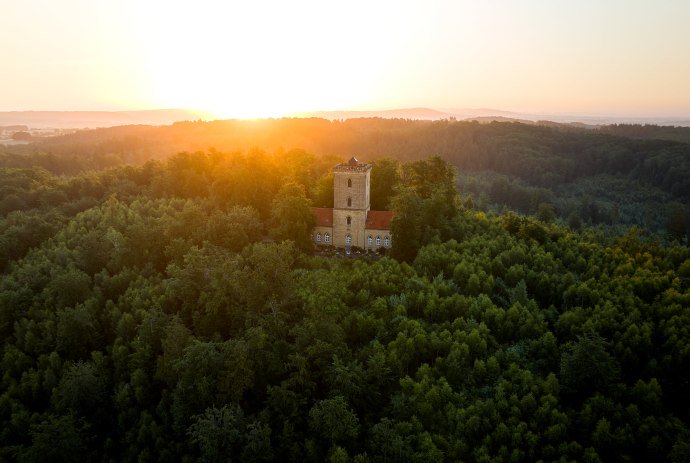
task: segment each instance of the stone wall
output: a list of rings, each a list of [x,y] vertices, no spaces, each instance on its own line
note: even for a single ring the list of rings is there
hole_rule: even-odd
[[[376,251],[379,247],[383,247],[390,248],[392,245],[392,235],[390,234],[390,230],[383,230],[365,229],[365,241],[366,245],[363,248]],[[378,235],[381,239],[381,244],[376,246],[376,238]],[[372,236],[372,243],[370,246],[368,243],[368,236]],[[389,242],[388,246],[385,245],[385,237],[389,237]]]
[[[329,227],[314,227],[312,234],[312,240],[315,244],[320,245],[334,245],[333,238],[333,228]],[[330,242],[325,242],[325,235],[327,232],[330,236]],[[317,241],[317,235],[319,232],[321,235],[321,242]]]
[[[356,171],[343,169],[337,166],[333,169],[334,179],[334,209],[352,209],[369,210],[370,206],[370,180],[371,166]],[[348,207],[348,198],[351,198],[351,205]],[[348,186],[348,180],[350,180],[352,186]]]
[[[346,237],[349,233],[352,238],[351,246],[365,247],[364,233],[366,222],[366,210],[334,209],[333,214],[333,229],[336,240],[334,244],[339,247],[347,247]],[[349,227],[347,224],[347,217],[351,217],[351,223]]]

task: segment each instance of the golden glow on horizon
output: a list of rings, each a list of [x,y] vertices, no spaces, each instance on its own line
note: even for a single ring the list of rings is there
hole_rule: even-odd
[[[619,115],[690,115],[690,57],[685,49],[690,37],[685,18],[690,17],[690,1],[645,2],[638,0],[581,0],[577,2],[442,0],[435,1],[391,0],[335,2],[319,0],[270,1],[156,0],[120,0],[116,2],[26,0],[5,4],[0,19],[0,43],[4,43],[0,110],[71,110],[189,108],[211,111],[221,117],[255,118],[321,110],[370,110],[417,107],[446,108],[489,108],[536,113],[569,113]]]

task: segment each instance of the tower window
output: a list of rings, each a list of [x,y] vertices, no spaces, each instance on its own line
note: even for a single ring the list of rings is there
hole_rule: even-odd
[[[352,187],[352,180],[350,179],[348,179],[348,187]]]
[[[352,201],[351,197],[348,197],[347,200],[347,206],[350,207],[352,206]]]
[[[346,244],[351,244],[352,240],[352,238],[350,234],[349,233],[346,237]]]
[[[347,216],[346,221],[347,226],[350,226],[351,224],[351,217],[349,216]]]

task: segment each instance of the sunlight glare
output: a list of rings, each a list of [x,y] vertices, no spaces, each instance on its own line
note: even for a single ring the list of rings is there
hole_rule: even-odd
[[[350,24],[357,24],[359,10],[350,8],[335,12],[317,3],[298,11],[306,13],[295,18],[293,3],[269,3],[264,2],[208,4],[203,5],[193,11],[179,3],[154,12],[157,6],[147,3],[149,10],[143,17],[160,16],[159,21],[139,25],[146,37],[141,41],[147,55],[153,98],[158,106],[202,108],[223,117],[251,118],[279,116],[298,111],[329,108],[356,107],[371,101],[376,90],[377,76],[383,73],[386,40],[371,43],[367,34],[356,33]],[[376,32],[385,38],[389,31],[379,25]],[[332,13],[333,22],[322,20]]]

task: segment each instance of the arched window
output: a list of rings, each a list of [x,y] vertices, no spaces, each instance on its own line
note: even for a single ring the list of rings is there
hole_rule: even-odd
[[[352,206],[352,201],[351,197],[348,197],[347,200],[347,206],[350,207]]]
[[[382,237],[378,236],[376,238],[376,246],[380,246],[381,244],[381,238]]]
[[[321,242],[321,238],[322,239],[321,233],[317,233],[317,242]]]
[[[327,231],[327,233],[325,233],[325,241],[326,243],[330,243],[330,235]]]
[[[348,187],[352,187],[352,180],[350,179],[348,179]]]
[[[373,239],[371,235],[369,235],[367,241],[368,246],[371,246],[373,243]]]
[[[389,236],[385,236],[384,239],[384,245],[385,247],[389,247],[390,245],[390,240]]]
[[[346,236],[346,244],[351,244],[352,240],[352,238],[350,234],[349,234],[347,235]]]
[[[351,217],[349,216],[347,216],[346,221],[347,226],[349,227],[351,224]]]

